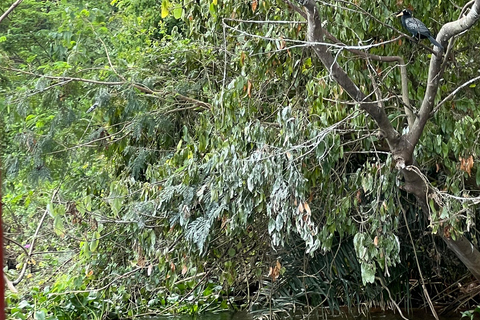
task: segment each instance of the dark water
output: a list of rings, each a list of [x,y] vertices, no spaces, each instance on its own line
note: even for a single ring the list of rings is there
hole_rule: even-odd
[[[356,316],[352,315],[332,315],[322,314],[324,315],[313,314],[309,316],[305,315],[300,315],[293,317],[283,317],[280,315],[277,317],[272,317],[272,319],[313,320],[404,320],[398,312],[377,312],[367,315],[360,315]],[[235,313],[224,313],[189,316],[159,317],[148,318],[150,320],[252,320],[253,316],[250,314],[242,312]],[[403,311],[404,317],[410,320],[435,320],[431,313],[419,310],[410,313]],[[469,320],[469,318],[462,318],[460,314],[455,314],[447,317],[443,316],[440,316],[440,320]],[[264,317],[263,319],[268,319],[268,317]]]

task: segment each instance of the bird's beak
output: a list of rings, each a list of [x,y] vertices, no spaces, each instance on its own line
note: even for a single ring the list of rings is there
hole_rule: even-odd
[[[403,16],[403,11],[399,13],[395,16],[398,17]]]

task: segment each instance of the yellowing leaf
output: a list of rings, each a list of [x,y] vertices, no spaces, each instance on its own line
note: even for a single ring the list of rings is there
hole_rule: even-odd
[[[218,1],[219,0],[214,0],[211,2],[215,5],[217,5]]]
[[[62,217],[58,216],[55,216],[54,221],[54,229],[57,235],[63,237],[64,235],[64,227]]]
[[[161,18],[166,18],[169,14],[169,13],[168,9],[163,6],[161,8]]]
[[[167,0],[163,0],[162,2],[161,9],[161,18],[166,18],[169,14],[169,9],[168,11],[169,3]]]

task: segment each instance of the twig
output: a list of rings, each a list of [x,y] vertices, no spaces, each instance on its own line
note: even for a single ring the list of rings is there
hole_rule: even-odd
[[[31,75],[36,77],[54,80],[58,80],[63,81],[62,83],[53,85],[47,88],[48,89],[55,86],[67,84],[69,82],[74,81],[94,84],[110,86],[117,86],[126,85],[131,86],[135,88],[144,93],[152,94],[154,98],[164,97],[165,93],[153,90],[149,88],[142,84],[134,83],[130,83],[127,81],[105,81],[95,80],[84,78],[73,77],[63,76],[51,76],[38,74],[31,72],[13,68],[0,67],[2,69],[15,72],[19,72],[24,74]],[[205,109],[211,109],[211,104],[192,98],[188,97],[174,91],[172,94],[175,98],[189,102],[194,103],[201,107]],[[41,90],[43,91],[47,89]]]
[[[28,256],[28,252],[25,247],[25,246],[15,240],[12,239],[5,236],[3,238],[7,241],[9,241],[15,244],[21,248],[24,252],[26,256]]]
[[[456,95],[457,92],[463,88],[471,84],[476,81],[480,80],[480,76],[478,76],[464,83],[458,87],[440,102],[431,113],[431,115],[432,115],[438,111],[441,105],[442,105],[449,99],[455,95]]]
[[[16,285],[21,282],[25,274],[27,268],[28,262],[31,258],[35,243],[37,237],[40,229],[48,213],[48,209],[45,209],[44,213],[37,227],[31,242],[31,244],[26,258],[22,269],[18,277],[15,281],[11,282],[15,285]],[[57,187],[57,189],[53,192],[52,197],[52,201],[59,189],[59,187]]]
[[[12,4],[8,10],[1,16],[0,17],[0,23],[20,4],[23,0],[17,0],[16,2]]]
[[[440,320],[437,313],[434,307],[426,287],[425,285],[425,281],[423,277],[419,262],[412,235],[409,227],[408,222],[404,208],[400,205],[403,215],[408,234],[412,245],[415,258],[421,282],[422,289],[431,311],[436,320]],[[401,203],[400,201],[397,203]]]
[[[383,289],[386,290],[389,296],[391,302],[394,304],[400,315],[404,320],[410,320],[404,316],[401,310],[401,309],[395,301],[392,296],[390,291],[386,285],[385,286],[384,281],[382,278],[378,277],[376,277],[379,281]],[[438,317],[435,318],[438,320]]]

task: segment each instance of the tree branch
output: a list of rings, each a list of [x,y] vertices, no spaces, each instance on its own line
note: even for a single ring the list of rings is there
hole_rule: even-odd
[[[314,0],[304,0],[298,2],[305,7],[308,21],[307,38],[310,43],[315,43],[311,45],[318,57],[327,69],[332,77],[347,93],[355,101],[359,103],[359,107],[370,115],[376,122],[379,127],[384,133],[389,145],[393,148],[397,143],[399,136],[398,132],[394,129],[389,120],[385,111],[367,97],[350,78],[327,49],[327,45],[317,43],[323,41],[325,34],[324,30],[321,25],[321,21],[317,6]]]
[[[144,93],[150,94],[156,98],[165,96],[165,93],[153,90],[149,88],[142,84],[128,82],[126,81],[115,81],[117,82],[95,80],[83,78],[63,76],[51,76],[38,74],[18,69],[12,68],[0,67],[2,69],[21,73],[30,75],[41,78],[42,77],[46,79],[63,81],[62,85],[66,84],[72,81],[88,83],[100,85],[113,86],[117,86],[126,85],[131,86],[135,88]],[[207,109],[211,109],[211,105],[209,103],[185,96],[177,92],[173,92],[172,95],[176,98],[183,101],[195,104],[200,107]],[[47,90],[52,87],[59,85],[60,84],[56,84],[44,89],[43,91]]]
[[[0,17],[0,24],[17,6],[24,0],[17,0],[16,2],[12,4],[8,10],[1,16]]]

